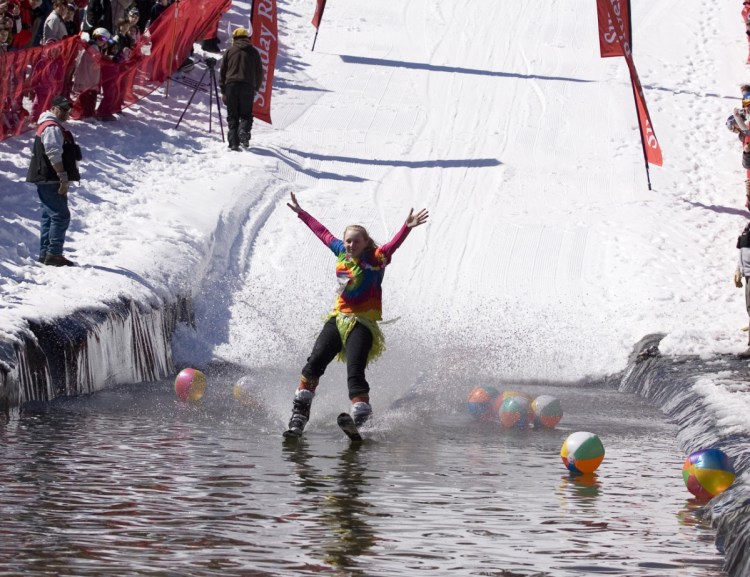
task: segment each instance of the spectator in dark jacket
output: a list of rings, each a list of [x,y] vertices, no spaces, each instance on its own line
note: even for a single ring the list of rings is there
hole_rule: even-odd
[[[70,181],[76,181],[80,179],[77,163],[81,158],[80,151],[72,135],[64,126],[72,106],[71,101],[61,95],[53,99],[51,109],[40,116],[33,148],[33,154],[27,176],[27,182],[35,183],[42,206],[39,261],[46,265],[57,266],[72,266],[76,264],[63,256],[63,247],[66,233],[70,220],[67,194]]]
[[[238,28],[233,33],[233,44],[224,54],[221,66],[219,87],[222,94],[222,100],[227,107],[227,118],[229,149],[234,150],[239,150],[239,146],[248,147],[251,136],[253,120],[252,110],[255,92],[260,88],[263,80],[263,68],[260,56],[257,50],[250,42],[250,31],[244,28]]]
[[[82,26],[82,31],[89,32],[99,28],[103,28],[109,31],[113,30],[112,9],[110,0],[91,0],[86,8]]]
[[[80,27],[76,19],[78,11],[77,6],[69,2],[66,7],[66,12],[64,17],[64,21],[66,28],[67,32],[67,36],[77,35],[80,30]]]
[[[140,33],[144,32],[149,19],[152,5],[151,0],[137,0],[128,7],[127,16],[131,20],[131,24],[136,24]]]
[[[745,294],[745,301],[747,313],[750,317],[750,224],[747,224],[741,234],[738,238],[736,248],[740,250],[737,266],[734,275],[734,283],[737,288],[742,288],[744,278]],[[742,356],[750,356],[750,349]],[[750,348],[750,333],[748,344]]]
[[[150,16],[148,27],[155,22],[158,18],[167,8],[171,4],[170,0],[156,0],[156,1],[151,9]]]
[[[52,11],[52,0],[32,0],[34,20],[32,27],[32,32],[33,36],[32,43],[33,46],[38,46],[42,44],[42,38],[45,21]]]

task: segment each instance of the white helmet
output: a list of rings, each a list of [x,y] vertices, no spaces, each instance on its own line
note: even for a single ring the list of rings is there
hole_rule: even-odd
[[[101,27],[95,29],[92,33],[92,37],[95,39],[98,37],[103,37],[107,40],[109,41],[111,39],[111,35],[109,31],[105,28]]]

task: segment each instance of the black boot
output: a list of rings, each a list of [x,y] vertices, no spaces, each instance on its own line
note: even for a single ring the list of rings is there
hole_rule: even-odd
[[[306,389],[298,389],[295,394],[292,413],[288,426],[288,430],[283,435],[287,437],[298,437],[302,435],[305,426],[309,419],[311,406],[314,396],[314,392]]]

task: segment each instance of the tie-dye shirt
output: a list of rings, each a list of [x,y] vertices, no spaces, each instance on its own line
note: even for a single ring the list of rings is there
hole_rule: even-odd
[[[359,258],[348,258],[343,240],[337,238],[307,212],[299,211],[298,216],[337,257],[336,273],[341,289],[334,306],[334,311],[363,317],[376,321],[382,319],[382,291],[381,287],[385,267],[390,263],[393,253],[403,242],[411,230],[404,224],[391,241],[371,251],[367,251]]]

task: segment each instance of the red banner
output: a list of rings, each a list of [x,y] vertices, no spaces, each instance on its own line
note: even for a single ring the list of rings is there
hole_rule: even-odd
[[[253,32],[252,43],[259,51],[263,65],[263,81],[260,89],[256,92],[253,107],[253,117],[271,124],[271,101],[274,73],[278,47],[276,0],[255,0],[252,21]]]
[[[325,7],[326,3],[326,0],[316,0],[316,9],[314,15],[312,19],[312,24],[316,29],[319,28],[320,24],[322,20]]]
[[[0,53],[0,134],[0,140],[18,134],[28,129],[41,113],[49,108],[52,98],[61,94],[70,97],[74,103],[73,118],[105,116],[118,112],[148,95],[174,73],[189,55],[194,41],[205,38],[232,0],[182,0],[169,6],[141,37],[130,53],[112,59],[105,57],[94,47],[77,36],[36,48]]]
[[[615,19],[619,24],[624,36],[632,48],[632,31],[630,17],[630,0],[617,0],[613,3],[608,0],[597,0],[597,8],[599,35],[600,53],[602,58],[610,57],[625,56],[623,52],[614,23],[609,14],[608,5],[612,4],[614,8]]]
[[[606,5],[610,20],[615,28],[618,47],[625,59],[629,69],[639,118],[639,124],[644,153],[648,162],[661,167],[663,163],[662,152],[652,126],[641,84],[637,73],[632,55],[631,44],[625,36],[616,12],[616,7],[621,4],[619,0],[604,0]]]

